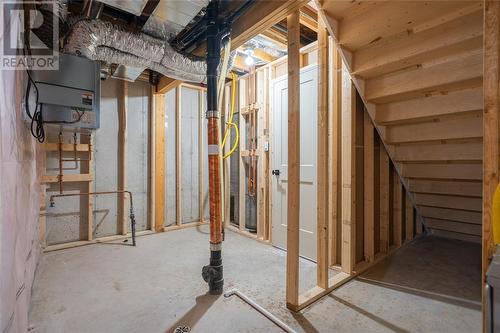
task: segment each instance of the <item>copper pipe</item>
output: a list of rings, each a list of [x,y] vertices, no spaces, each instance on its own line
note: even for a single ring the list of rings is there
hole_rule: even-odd
[[[108,191],[88,192],[74,193],[70,193],[51,195],[49,200],[50,204],[50,208],[55,206],[54,202],[54,198],[59,197],[82,196],[98,195],[105,194],[128,194],[130,203],[130,215],[129,215],[131,222],[132,236],[133,246],[136,246],[135,233],[136,235],[136,227],[135,216],[133,206],[133,195],[131,191],[125,190],[118,190],[114,191]]]
[[[210,244],[220,244],[222,240],[221,205],[220,178],[220,162],[218,153],[216,154],[209,154],[208,158],[209,170],[209,181],[210,217]],[[219,147],[219,135],[217,118],[208,118],[208,146]]]

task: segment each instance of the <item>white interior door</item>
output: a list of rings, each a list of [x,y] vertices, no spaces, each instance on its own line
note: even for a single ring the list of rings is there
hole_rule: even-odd
[[[316,167],[317,139],[316,135],[317,125],[317,66],[301,69],[300,80],[300,237],[300,255],[316,261],[316,224],[316,188],[317,184]],[[287,229],[287,194],[288,172],[287,168],[288,152],[288,87],[287,76],[274,80],[272,86],[272,115],[273,119],[272,130],[272,164],[273,168],[272,183],[272,241],[275,246],[286,249]],[[276,175],[276,170],[279,170],[279,175]]]

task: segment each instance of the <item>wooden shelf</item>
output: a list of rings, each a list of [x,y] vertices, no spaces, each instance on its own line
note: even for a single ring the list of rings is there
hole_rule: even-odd
[[[93,178],[91,174],[64,174],[62,177],[62,181],[65,182],[88,182],[93,180]],[[60,180],[58,175],[43,175],[42,178],[41,182],[44,183],[56,183]]]

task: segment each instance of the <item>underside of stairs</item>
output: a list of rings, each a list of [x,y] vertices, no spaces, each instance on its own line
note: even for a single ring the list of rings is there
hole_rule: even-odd
[[[404,1],[398,2],[364,1],[324,1],[320,5],[319,13],[328,20],[330,33],[334,36],[360,95],[415,207],[417,214],[429,232],[442,236],[470,241],[481,242],[482,193],[483,81],[483,14],[482,1]]]

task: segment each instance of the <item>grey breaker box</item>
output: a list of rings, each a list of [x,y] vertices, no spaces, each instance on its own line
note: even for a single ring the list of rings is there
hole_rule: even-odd
[[[500,248],[497,246],[495,255],[492,260],[486,273],[487,281],[485,293],[486,309],[486,316],[487,326],[485,331],[489,333],[491,332],[500,333]]]
[[[42,106],[43,120],[48,122],[52,121],[63,122],[58,124],[64,128],[73,130],[80,129],[99,129],[100,90],[100,63],[76,56],[64,54],[59,54],[59,70],[42,71],[38,70],[33,72],[33,77],[39,92],[39,102]]]

